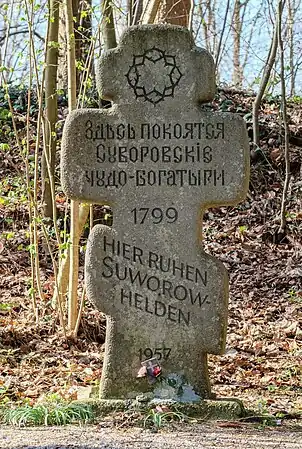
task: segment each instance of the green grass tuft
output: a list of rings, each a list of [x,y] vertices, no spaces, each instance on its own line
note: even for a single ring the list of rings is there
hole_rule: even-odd
[[[170,422],[175,420],[180,422],[184,422],[186,418],[187,417],[183,414],[179,412],[169,411],[164,412],[160,411],[158,411],[155,409],[151,409],[147,415],[144,420],[144,427],[147,427],[148,424],[151,424],[155,431],[157,431]]]
[[[66,403],[59,401],[54,401],[52,402],[47,402],[44,404],[38,404],[33,406],[27,405],[8,410],[3,413],[3,419],[4,423],[21,427],[21,426],[64,425],[75,423],[93,421],[94,415],[92,408],[88,404],[72,403]]]

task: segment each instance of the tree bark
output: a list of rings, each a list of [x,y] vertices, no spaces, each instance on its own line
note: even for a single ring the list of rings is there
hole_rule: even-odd
[[[143,12],[144,0],[136,0],[133,2],[131,2],[132,14],[132,18],[130,22],[130,25],[136,25],[140,23],[142,16]]]
[[[58,42],[59,20],[59,0],[51,0],[50,2],[48,35],[47,39],[48,43],[46,58],[45,81],[45,102],[44,133],[45,142],[44,151],[42,157],[41,167],[42,189],[42,195],[43,213],[44,217],[51,218],[55,215],[55,204],[51,184],[54,180],[56,152],[56,137],[55,126],[58,118],[57,101],[57,77],[58,55]]]
[[[71,0],[73,21],[75,46],[75,60],[80,64],[76,71],[76,77],[77,89],[80,85],[82,71],[80,67],[84,67],[87,53],[87,49],[89,47],[91,36],[91,15],[89,12],[91,5],[90,0]],[[66,28],[67,24],[66,23],[65,11],[63,5],[66,0],[61,1],[59,25],[59,52],[58,75],[58,88],[61,89],[66,90],[68,85],[67,54],[68,51],[67,47]],[[80,11],[88,11],[88,14],[82,15]]]
[[[259,110],[261,102],[263,96],[269,80],[272,68],[275,62],[277,49],[278,45],[278,27],[276,22],[277,18],[275,22],[276,23],[271,43],[269,54],[265,65],[264,70],[259,88],[257,95],[253,104],[253,141],[254,147],[258,147],[260,142],[259,129]]]
[[[215,56],[215,68],[216,74],[217,76],[218,67],[220,56],[221,49],[222,45],[222,42],[226,27],[227,15],[228,17],[230,6],[230,0],[227,0],[227,3],[225,11],[223,24],[222,29],[220,33],[220,36],[218,45],[217,50]]]
[[[103,16],[102,21],[102,32],[104,48],[106,50],[111,48],[115,48],[117,46],[115,28],[114,18],[111,0],[102,0],[102,12]]]
[[[282,1],[280,0],[278,6],[278,18],[277,22],[278,32],[278,44],[280,55],[280,59],[281,91],[281,104],[282,116],[284,127],[284,148],[285,170],[285,178],[284,182],[280,216],[281,214],[280,227],[279,232],[285,231],[286,227],[286,210],[287,194],[291,175],[290,170],[289,140],[289,129],[287,115],[286,91],[285,80],[285,76],[284,51],[281,31],[282,21]]]
[[[290,95],[293,96],[295,95],[295,80],[294,59],[294,35],[293,31],[294,21],[294,17],[295,1],[287,0],[288,20],[288,37],[289,53],[289,57],[290,79]]]
[[[70,240],[70,258],[68,304],[68,327],[71,332],[75,329],[78,313],[78,299],[77,295],[78,279],[79,255],[78,247],[79,237],[79,202],[71,200],[71,217]],[[76,89],[77,85],[76,66],[76,46],[73,13],[73,8],[76,0],[66,0],[65,7],[66,28],[67,44],[67,57],[68,79],[68,100],[69,112],[76,108]]]
[[[235,0],[234,10],[233,15],[233,40],[234,44],[233,53],[233,85],[237,88],[242,88],[242,78],[240,60],[240,54],[241,34],[242,24],[240,15],[240,11],[241,5],[240,0]]]
[[[151,24],[155,22],[158,11],[161,1],[162,0],[147,0],[144,5],[143,11],[141,16],[140,21],[143,24]]]
[[[156,22],[165,23],[187,27],[189,22],[191,6],[191,0],[162,0],[159,6],[158,13],[156,18]]]

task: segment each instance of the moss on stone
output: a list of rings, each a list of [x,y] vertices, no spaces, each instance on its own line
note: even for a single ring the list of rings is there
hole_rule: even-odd
[[[168,405],[171,410],[179,412],[190,417],[196,417],[207,420],[215,420],[219,419],[226,420],[238,419],[246,416],[246,412],[242,403],[239,399],[229,399],[203,400],[198,403],[185,403],[161,401],[157,401],[156,404],[163,404]],[[142,412],[148,412],[151,408],[155,406],[156,403],[131,401],[112,399],[89,399],[85,401],[76,401],[79,402],[89,404],[93,409],[96,416],[105,416],[118,411],[123,411],[131,409],[135,410],[136,409]]]

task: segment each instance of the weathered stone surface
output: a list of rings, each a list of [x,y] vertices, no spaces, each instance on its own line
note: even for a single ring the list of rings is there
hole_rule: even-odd
[[[157,405],[162,404],[168,406],[169,409],[178,413],[182,413],[186,416],[197,417],[200,419],[210,419],[218,420],[231,419],[238,419],[246,416],[246,411],[241,401],[236,398],[224,399],[226,398],[218,400],[203,400],[195,404],[186,404],[170,401],[172,402],[156,402]],[[105,416],[118,411],[135,410],[137,409],[141,412],[145,411],[147,413],[155,405],[153,401],[148,401],[145,403],[134,401],[131,402],[123,400],[105,400],[107,399],[100,400],[91,398],[91,399],[75,401],[75,403],[79,403],[91,406],[96,416]]]
[[[245,196],[248,184],[248,142],[244,121],[230,114],[211,113],[200,110],[199,103],[210,100],[214,94],[214,66],[211,56],[205,51],[195,47],[187,29],[170,26],[131,27],[125,34],[118,48],[105,54],[101,59],[98,80],[101,96],[114,101],[111,109],[101,111],[88,109],[76,111],[69,115],[64,129],[62,151],[62,181],[65,192],[72,198],[89,202],[110,204],[113,209],[113,229],[103,226],[95,226],[89,238],[86,257],[86,279],[88,296],[107,316],[106,352],[101,385],[101,397],[110,398],[135,397],[139,392],[155,389],[146,380],[136,378],[141,361],[153,356],[159,359],[164,374],[181,374],[201,397],[210,397],[206,353],[223,353],[225,343],[227,319],[228,283],[226,270],[218,260],[204,253],[200,244],[202,220],[202,210],[209,206],[235,204]]]

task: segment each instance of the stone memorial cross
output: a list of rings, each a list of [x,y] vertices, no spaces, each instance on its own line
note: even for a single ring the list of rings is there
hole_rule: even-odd
[[[195,47],[190,32],[184,28],[168,25],[130,27],[123,36],[118,47],[105,53],[100,60],[97,82],[101,97],[112,101],[112,108],[102,110],[86,109],[73,111],[67,119],[63,135],[61,169],[63,189],[70,198],[86,202],[112,205],[114,227],[94,226],[88,241],[85,272],[88,297],[107,315],[107,327],[104,364],[101,383],[101,398],[130,398],[154,388],[147,380],[136,378],[142,361],[155,357],[161,365],[163,376],[171,374],[181,375],[200,397],[206,398],[211,396],[207,368],[207,353],[218,354],[223,352],[226,338],[228,291],[228,280],[226,270],[218,260],[206,254],[201,247],[202,217],[203,210],[210,206],[235,204],[244,198],[247,190],[249,157],[247,135],[243,119],[232,114],[208,112],[199,105],[213,99],[215,88],[213,59],[206,50]]]

